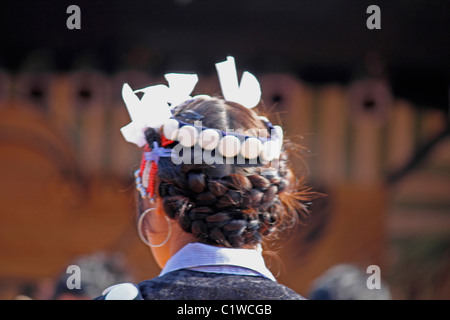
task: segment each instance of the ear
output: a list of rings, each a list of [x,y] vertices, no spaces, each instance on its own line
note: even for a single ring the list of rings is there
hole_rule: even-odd
[[[157,196],[154,204],[156,209],[154,213],[161,217],[164,217],[162,216],[166,215],[163,204],[163,201],[161,197]]]

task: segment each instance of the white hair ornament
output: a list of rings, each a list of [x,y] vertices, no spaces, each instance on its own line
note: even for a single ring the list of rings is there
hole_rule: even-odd
[[[161,128],[166,139],[177,141],[184,147],[192,147],[196,144],[206,150],[217,149],[225,158],[234,157],[240,153],[245,159],[254,159],[258,157],[264,161],[270,161],[275,158],[279,157],[282,145],[283,133],[281,126],[273,126],[266,117],[260,117],[272,131],[270,138],[255,137],[223,132],[216,129],[195,126],[172,118],[172,109],[184,102],[192,99],[191,95],[198,81],[198,76],[194,74],[171,73],[164,74],[169,86],[160,84],[133,91],[127,83],[123,84],[122,95],[131,119],[129,124],[120,129],[126,141],[133,143],[140,147],[146,146],[145,130],[150,127],[156,129]],[[259,82],[253,74],[244,71],[239,84],[234,57],[228,56],[227,60],[216,64],[216,68],[223,96],[225,100],[238,103],[249,109],[259,104],[261,97],[261,90]],[[205,95],[200,95],[193,98],[211,98]],[[138,97],[136,93],[143,93],[142,99]]]

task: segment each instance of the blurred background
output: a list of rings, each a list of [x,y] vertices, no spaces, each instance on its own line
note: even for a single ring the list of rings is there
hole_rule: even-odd
[[[164,82],[163,74],[169,72],[197,72],[200,80],[193,93],[220,94],[214,64],[233,54],[239,71],[249,70],[260,80],[264,101],[288,137],[304,146],[291,159],[299,177],[304,176],[315,189],[328,195],[313,202],[310,218],[274,244],[277,255],[266,259],[278,281],[311,298],[314,283],[332,268],[344,264],[359,268],[365,274],[369,265],[379,265],[384,289],[394,299],[450,299],[450,139],[449,134],[450,58],[450,3],[446,1],[406,0],[386,1],[241,0],[81,1],[2,1],[0,18],[0,299],[38,299],[91,298],[111,284],[126,281],[139,281],[157,276],[160,272],[149,251],[137,236],[135,221],[135,194],[132,174],[139,160],[139,150],[124,141],[118,129],[130,122],[121,95],[121,85],[126,81],[135,89]],[[65,292],[64,287],[67,267],[72,264],[80,265],[84,291]],[[368,30],[366,23],[370,16],[365,10],[374,3],[381,9],[381,29]],[[69,30],[65,24],[70,15],[66,10],[73,3],[81,9],[81,29]]]

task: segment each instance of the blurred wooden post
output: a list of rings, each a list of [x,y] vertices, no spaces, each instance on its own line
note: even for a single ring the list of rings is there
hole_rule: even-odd
[[[69,95],[72,108],[75,112],[75,122],[77,129],[77,136],[75,139],[76,152],[79,158],[81,168],[83,173],[93,178],[102,173],[102,166],[105,160],[105,110],[109,92],[109,79],[100,73],[92,70],[81,70],[71,74],[70,78]]]
[[[319,91],[319,100],[318,104],[320,109],[317,134],[318,138],[317,152],[319,160],[318,179],[322,184],[329,186],[344,182],[346,178],[346,166],[347,156],[346,152],[347,148],[346,130],[348,125],[348,104],[346,95],[344,90],[337,86],[327,86]]]
[[[352,159],[350,164],[352,181],[366,185],[374,184],[378,184],[382,182],[382,158],[385,156],[381,154],[382,132],[382,126],[385,124],[391,109],[392,100],[388,86],[384,81],[369,78],[358,81],[351,85],[349,89],[351,113],[350,114],[352,120],[351,124],[352,128]]]
[[[277,115],[280,118],[286,138],[303,147],[303,150],[299,150],[290,158],[295,169],[312,178],[314,173],[311,169],[309,161],[312,153],[314,155],[315,150],[310,150],[314,147],[313,140],[314,142],[316,132],[313,128],[313,107],[314,91],[293,76],[288,74],[269,74],[261,77],[260,80],[263,94],[262,98],[268,110],[272,117],[272,122],[278,123]]]
[[[396,100],[392,109],[392,114],[388,123],[387,146],[386,155],[387,163],[387,167],[390,172],[400,169],[409,160],[413,153],[415,146],[415,125],[416,111],[412,109],[411,105],[407,102],[403,100]]]
[[[77,111],[72,102],[71,89],[70,87],[72,84],[69,74],[65,73],[57,73],[52,76],[50,103],[50,120],[59,131],[70,143],[74,142],[76,135],[76,111]]]

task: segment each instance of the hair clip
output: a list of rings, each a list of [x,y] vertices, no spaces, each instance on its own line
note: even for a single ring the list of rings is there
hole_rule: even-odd
[[[167,149],[163,147],[159,147],[157,142],[155,140],[153,143],[153,148],[149,151],[144,152],[144,157],[146,161],[152,161],[158,163],[160,157],[170,157],[171,155],[171,149]]]
[[[153,147],[151,150],[147,145],[142,156],[141,164],[140,169],[135,171],[135,180],[136,188],[139,192],[142,198],[149,198],[150,202],[154,202],[154,189],[155,179],[157,172],[159,159],[162,157],[171,157],[172,149],[168,149],[164,148],[164,146],[174,142],[170,140],[164,139],[162,143],[163,145],[161,148],[155,140],[153,143]]]

